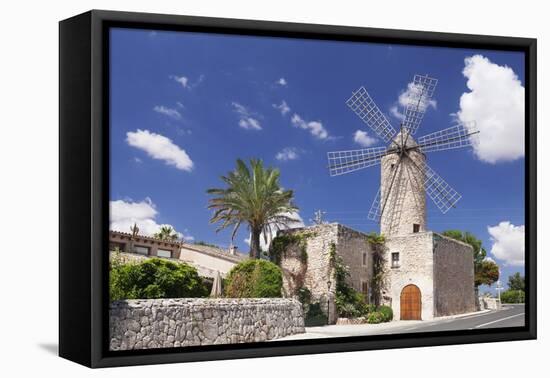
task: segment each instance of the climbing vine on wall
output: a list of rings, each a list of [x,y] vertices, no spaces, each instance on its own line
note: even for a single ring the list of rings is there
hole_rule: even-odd
[[[294,296],[299,294],[299,290],[303,287],[307,270],[307,263],[308,259],[307,250],[307,239],[316,235],[312,232],[297,232],[290,234],[282,234],[273,239],[270,246],[269,253],[270,260],[281,267],[285,276],[288,277],[288,295]],[[291,247],[297,247],[299,251],[299,256],[300,264],[299,269],[292,271],[281,266],[282,259],[288,252]]]
[[[382,298],[382,294],[386,287],[387,276],[386,265],[386,256],[385,239],[383,235],[379,235],[375,233],[370,233],[367,237],[367,242],[370,246],[372,251],[373,275],[371,280],[372,300],[375,306],[379,306]]]
[[[329,255],[330,263],[334,272],[335,285],[335,304],[339,316],[343,317],[352,318],[361,316],[368,312],[368,306],[365,302],[362,294],[353,288],[348,282],[348,278],[350,275],[349,268],[344,262],[341,256],[336,253],[336,247],[335,243],[330,243],[329,248]]]
[[[283,256],[291,245],[296,245],[300,250],[300,259],[303,264],[307,264],[307,239],[315,235],[311,232],[303,232],[301,233],[283,234],[279,235],[272,240],[269,251],[270,260],[278,265],[280,265]]]

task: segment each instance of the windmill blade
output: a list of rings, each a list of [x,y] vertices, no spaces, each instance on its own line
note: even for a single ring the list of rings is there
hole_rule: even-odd
[[[389,142],[396,133],[396,130],[391,125],[387,119],[370,96],[364,87],[360,87],[357,91],[353,92],[352,96],[345,102],[351,110],[365,123],[385,142]]]
[[[384,147],[376,147],[372,148],[344,151],[328,152],[329,171],[331,176],[337,176],[362,169],[379,164],[382,156],[383,156],[387,153],[387,149]]]
[[[468,147],[474,145],[478,132],[475,121],[470,122],[462,123],[418,138],[417,142],[421,151],[424,152],[430,152],[447,150]]]
[[[409,130],[409,133],[413,135],[415,134],[423,118],[435,90],[438,80],[429,76],[415,75],[412,83],[410,83],[407,90],[408,94],[407,103],[405,111],[405,118],[403,122],[403,127]]]
[[[381,189],[379,188],[375,197],[371,205],[371,207],[368,214],[368,219],[378,222],[380,221],[381,217]]]
[[[427,194],[444,215],[450,208],[455,207],[456,203],[461,199],[461,195],[455,190],[429,166],[425,163],[421,165],[417,164],[411,159],[420,172],[421,181],[424,185]]]

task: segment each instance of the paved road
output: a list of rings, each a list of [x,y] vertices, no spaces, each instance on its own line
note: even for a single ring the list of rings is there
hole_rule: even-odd
[[[320,327],[310,327],[306,328],[306,333],[287,337],[284,339],[300,339],[334,337],[357,336],[384,334],[397,334],[419,332],[430,332],[452,330],[477,329],[508,327],[516,327],[525,325],[525,312],[524,305],[504,305],[501,310],[476,313],[460,316],[443,318],[427,321],[397,321],[374,325],[367,324],[357,325],[335,325]]]

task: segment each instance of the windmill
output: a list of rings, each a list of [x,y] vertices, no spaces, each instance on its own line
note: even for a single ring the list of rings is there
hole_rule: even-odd
[[[426,75],[415,75],[413,81],[408,87],[408,95],[403,120],[398,131],[393,127],[378,107],[364,87],[359,87],[346,102],[347,106],[389,146],[332,152],[328,153],[330,176],[338,176],[381,164],[381,184],[369,211],[368,218],[380,222],[380,232],[387,236],[402,235],[426,230],[426,193],[444,215],[449,209],[453,208],[462,196],[433,170],[426,162],[426,153],[468,147],[473,144],[473,137],[478,133],[475,122],[462,122],[445,129],[413,139],[430,104],[438,81]]]

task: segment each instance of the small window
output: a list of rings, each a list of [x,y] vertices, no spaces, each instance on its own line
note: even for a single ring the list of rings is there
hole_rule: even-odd
[[[392,171],[394,169],[395,165],[393,162],[390,167]]]
[[[138,254],[147,255],[149,254],[149,249],[148,247],[140,246],[135,246],[134,248],[134,252]]]
[[[392,260],[392,268],[398,268],[400,265],[399,252],[394,252],[391,254]]]
[[[420,225],[418,224],[413,224],[413,233],[418,233],[420,230]]]
[[[363,266],[367,266],[367,253],[365,252],[363,252],[362,257],[362,264]]]
[[[158,257],[171,258],[172,256],[172,252],[170,250],[158,249],[157,251],[157,255]]]

